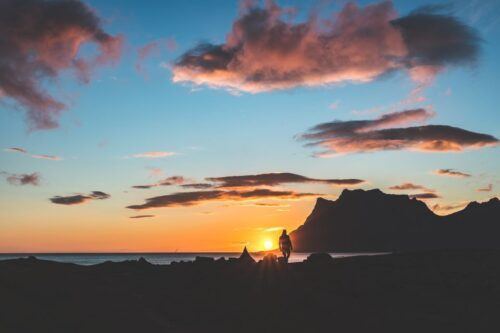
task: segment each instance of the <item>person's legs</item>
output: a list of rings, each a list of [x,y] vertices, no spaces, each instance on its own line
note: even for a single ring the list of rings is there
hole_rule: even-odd
[[[291,251],[288,249],[286,249],[284,253],[284,256],[286,260],[287,263],[290,256]]]

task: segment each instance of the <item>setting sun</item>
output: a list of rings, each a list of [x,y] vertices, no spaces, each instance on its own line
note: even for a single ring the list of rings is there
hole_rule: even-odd
[[[271,240],[268,239],[264,241],[264,246],[265,250],[271,250],[273,248],[273,244]]]

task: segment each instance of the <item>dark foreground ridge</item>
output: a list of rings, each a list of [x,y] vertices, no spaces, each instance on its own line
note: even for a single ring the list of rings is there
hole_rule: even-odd
[[[92,266],[58,263],[32,258],[0,261],[0,332],[221,332],[485,332],[496,332],[500,327],[499,307],[500,303],[500,251],[451,251],[413,253],[333,259],[328,254],[315,254],[302,263],[287,264],[279,262],[273,254],[257,263],[251,261],[247,252],[239,259],[226,260],[201,257],[194,261],[161,266],[149,264],[145,259],[115,263],[109,262]]]
[[[407,195],[386,194],[378,189],[360,190],[344,190],[335,202],[318,197],[315,207],[303,225],[290,234],[296,251],[309,252],[383,252],[452,249],[500,249],[498,238],[500,231],[500,200],[495,197],[484,203],[472,202],[461,211],[445,216],[436,215],[422,202]]]

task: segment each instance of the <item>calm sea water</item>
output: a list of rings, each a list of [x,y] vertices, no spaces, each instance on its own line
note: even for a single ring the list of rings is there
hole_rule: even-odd
[[[241,253],[59,253],[55,254],[37,253],[23,253],[21,254],[0,254],[0,260],[13,259],[34,256],[39,259],[83,265],[93,265],[108,261],[118,262],[128,260],[137,260],[142,257],[152,264],[170,264],[171,262],[190,261],[194,260],[196,256],[212,257],[216,259],[222,257],[228,258],[232,257],[237,258]],[[329,253],[334,258],[364,255],[374,255],[377,253]],[[300,262],[306,259],[309,253],[291,253],[290,262]],[[264,254],[251,254],[255,260],[260,260]]]

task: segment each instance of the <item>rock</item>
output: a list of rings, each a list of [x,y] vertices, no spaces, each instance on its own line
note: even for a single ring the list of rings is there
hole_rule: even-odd
[[[333,258],[327,253],[314,253],[310,255],[309,255],[305,261],[305,262],[313,264],[327,264],[332,262],[333,260]]]
[[[210,264],[214,262],[214,258],[211,257],[197,256],[196,255],[194,263],[195,262],[197,264]]]
[[[146,258],[140,257],[137,262],[140,264],[149,264],[147,265],[151,264],[145,259]]]
[[[271,253],[267,253],[262,260],[263,263],[266,264],[273,264],[277,263],[277,256],[275,254]]]
[[[255,261],[251,255],[249,253],[246,247],[247,246],[245,246],[242,253],[238,259],[239,264],[240,263],[249,264],[254,264],[255,262]]]

